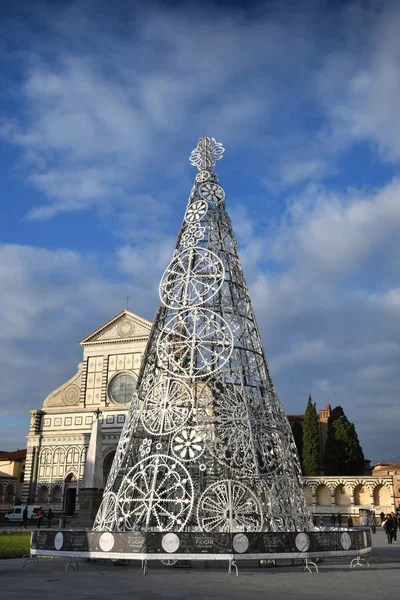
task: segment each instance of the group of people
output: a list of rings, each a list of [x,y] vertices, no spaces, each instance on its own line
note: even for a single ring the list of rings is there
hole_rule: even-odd
[[[330,520],[331,527],[335,527],[337,523],[337,527],[341,528],[342,526],[342,517],[341,513],[332,513]],[[353,527],[353,522],[351,517],[350,514],[347,520],[347,526],[349,527]],[[324,517],[321,515],[319,519],[319,525],[320,527],[324,527],[325,523],[324,522]],[[317,525],[316,519],[314,515],[313,517],[313,521],[314,525]]]
[[[380,515],[382,526],[384,529],[387,536],[388,542],[390,545],[394,542],[397,543],[397,532],[400,526],[400,519],[398,513],[397,515],[393,512],[385,515],[382,511]]]
[[[48,511],[46,516],[43,509],[44,508],[39,507],[37,514],[38,515],[37,522],[37,527],[40,528],[42,524],[45,517],[47,518],[47,524],[48,528],[51,528],[53,517],[54,519],[54,513],[50,507]],[[28,506],[25,506],[22,516],[22,522],[19,527],[27,528],[28,520]]]
[[[336,526],[336,521],[338,527],[342,527],[342,517],[341,513],[336,513],[338,514],[332,513],[330,519],[331,526],[334,527]]]

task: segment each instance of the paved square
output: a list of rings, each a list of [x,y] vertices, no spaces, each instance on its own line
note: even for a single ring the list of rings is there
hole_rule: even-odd
[[[60,600],[112,600],[116,598],[125,598],[131,600],[167,599],[232,600],[259,598],[286,600],[316,599],[321,600],[375,600],[398,599],[400,591],[400,544],[387,545],[385,534],[380,530],[373,537],[373,555],[379,557],[380,564],[372,563],[370,569],[363,568],[349,569],[350,559],[326,559],[319,565],[320,573],[310,575],[299,566],[268,568],[239,566],[239,577],[228,574],[226,564],[209,563],[207,570],[201,563],[189,568],[162,568],[151,562],[147,576],[139,575],[139,563],[122,566],[107,562],[90,563],[85,560],[80,560],[80,570],[63,572],[67,559],[41,559],[39,569],[31,566],[22,569],[20,559],[0,560],[0,600],[43,600],[49,598]]]

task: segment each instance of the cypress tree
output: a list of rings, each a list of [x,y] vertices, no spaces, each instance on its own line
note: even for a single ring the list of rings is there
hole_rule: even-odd
[[[303,474],[306,476],[318,475],[319,471],[319,456],[320,442],[318,418],[316,410],[316,404],[312,402],[311,394],[308,399],[307,407],[305,412],[303,428],[303,450],[302,454],[303,458]]]
[[[364,468],[364,455],[353,423],[348,420],[342,407],[340,406],[334,408],[329,419],[328,424],[327,440],[324,453],[324,466],[325,474],[330,475],[362,475]]]

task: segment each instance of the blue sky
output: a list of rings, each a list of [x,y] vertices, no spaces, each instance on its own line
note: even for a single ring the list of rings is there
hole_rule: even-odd
[[[398,457],[400,326],[399,244],[400,208],[400,40],[400,5],[396,2],[216,3],[150,3],[144,8],[132,2],[15,2],[3,9],[0,23],[0,172],[2,195],[0,222],[0,324],[2,335],[0,350],[0,449],[24,447],[31,408],[40,408],[45,396],[73,375],[82,353],[76,341],[122,309],[129,295],[131,310],[151,320],[158,304],[157,283],[170,257],[195,172],[187,158],[202,134],[222,140],[227,150],[217,168],[227,199],[274,382],[287,412],[302,413],[310,392],[319,407],[341,404],[356,425],[365,454],[375,460]]]

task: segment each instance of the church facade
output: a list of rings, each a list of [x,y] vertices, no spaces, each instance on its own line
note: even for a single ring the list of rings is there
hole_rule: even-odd
[[[79,512],[79,489],[83,477],[87,450],[94,419],[99,418],[101,426],[103,475],[105,480],[111,466],[121,430],[125,420],[128,406],[135,388],[140,366],[152,323],[125,309],[79,342],[83,349],[83,358],[74,376],[47,396],[41,409],[31,411],[30,427],[27,442],[25,477],[22,493],[22,502],[40,504],[47,510],[50,506],[53,511],[71,514]]]
[[[27,445],[25,475],[22,491],[22,502],[42,505],[46,512],[50,506],[54,512],[69,515],[79,513],[79,493],[83,478],[87,451],[94,420],[99,417],[101,428],[101,458],[104,485],[108,475],[137,379],[152,323],[128,310],[124,310],[79,342],[83,349],[83,358],[74,376],[47,396],[41,409],[32,410]],[[400,501],[400,492],[396,495],[393,484],[393,476],[379,472],[379,476],[343,477],[328,477],[324,476],[303,478],[303,489],[308,505],[314,514],[327,516],[333,512],[340,512],[357,516],[360,508],[370,508],[385,512],[392,511]],[[320,414],[320,422],[326,427],[328,406]],[[287,415],[292,426],[304,415]]]

